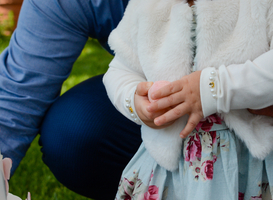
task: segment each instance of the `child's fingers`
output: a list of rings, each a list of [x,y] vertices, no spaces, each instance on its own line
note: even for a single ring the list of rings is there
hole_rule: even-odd
[[[151,94],[152,99],[159,99],[165,97],[182,90],[183,88],[184,83],[184,79],[182,77],[182,79],[172,82],[169,84],[157,90]]]
[[[154,123],[158,126],[164,125],[165,124],[176,120],[182,116],[190,112],[190,107],[185,103],[183,103],[178,105],[174,108],[169,110],[169,111],[162,115],[156,118],[155,117]]]
[[[160,99],[155,102],[151,103],[147,108],[148,111],[151,112],[160,110],[172,107],[176,107],[176,105],[178,105],[184,102],[186,96],[183,91],[181,91],[176,93],[175,93],[171,95]]]
[[[156,112],[148,112],[146,108],[150,103],[147,97],[148,96],[141,96],[137,94],[135,94],[135,106],[136,112],[141,120],[143,122],[148,126],[152,128],[158,129],[166,127],[172,124],[174,122],[167,123],[163,126],[158,126],[154,124],[154,119],[157,117],[162,115],[167,112],[170,108],[161,110]]]
[[[153,84],[153,82],[142,82],[138,84],[136,90],[136,94],[140,96],[144,96],[148,95],[148,91]]]
[[[194,113],[190,115],[187,123],[184,129],[181,131],[180,136],[181,138],[185,138],[192,132],[203,117],[198,114]]]
[[[154,120],[154,119],[163,115],[166,113],[170,110],[172,109],[170,108],[166,108],[168,109],[163,109],[155,112],[151,112],[147,111],[146,113],[148,117],[149,115],[149,120],[150,118],[153,122]]]

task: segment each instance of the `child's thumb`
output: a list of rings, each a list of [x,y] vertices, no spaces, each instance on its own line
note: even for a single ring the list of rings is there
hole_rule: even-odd
[[[148,91],[153,84],[153,82],[142,82],[137,85],[136,94],[140,96],[147,96],[148,92]]]

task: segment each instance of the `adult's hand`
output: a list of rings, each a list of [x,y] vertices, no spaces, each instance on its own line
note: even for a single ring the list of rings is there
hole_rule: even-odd
[[[248,109],[249,112],[253,114],[262,115],[273,117],[273,106],[271,106],[261,109],[258,110]]]
[[[199,122],[203,117],[202,107],[201,103],[200,94],[200,79],[201,71],[197,71],[169,84],[154,92],[151,96],[154,99],[158,99],[157,101],[150,104],[146,109],[150,112],[156,112],[160,110],[172,107],[170,110],[162,115],[155,118],[154,122],[157,126],[161,126],[173,121],[187,114],[189,115],[188,121],[184,129],[180,132],[180,137],[184,138],[191,133]]]
[[[138,84],[135,94],[134,99],[135,108],[138,115],[141,120],[148,126],[155,129],[159,129],[164,128],[172,124],[173,124],[174,121],[170,121],[165,123],[161,125],[155,125],[154,123],[154,119],[157,117],[162,115],[171,109],[167,107],[163,109],[159,109],[156,111],[149,111],[148,112],[147,107],[151,104],[148,98],[148,92],[150,88],[153,84],[153,82],[142,82]]]

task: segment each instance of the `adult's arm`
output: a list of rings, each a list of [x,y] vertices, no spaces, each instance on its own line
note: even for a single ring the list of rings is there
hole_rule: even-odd
[[[106,47],[105,43],[111,30],[117,25],[123,14],[124,8],[127,4],[126,0],[33,0],[24,0],[19,19],[17,28],[12,36],[9,47],[0,55],[0,146],[2,154],[6,157],[10,157],[13,161],[12,174],[25,154],[30,144],[37,134],[42,119],[50,105],[58,98],[63,81],[67,78],[75,61],[80,54],[89,36],[96,38]]]
[[[273,117],[273,106],[271,106],[261,109],[248,109],[249,112],[253,114],[260,115],[268,116]]]

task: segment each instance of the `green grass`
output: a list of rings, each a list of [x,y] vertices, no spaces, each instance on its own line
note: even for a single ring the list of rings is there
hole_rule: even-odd
[[[25,199],[28,191],[30,191],[32,195],[32,200],[87,200],[88,198],[79,195],[69,190],[56,180],[54,176],[48,168],[43,162],[41,158],[43,154],[39,151],[41,147],[38,144],[39,135],[37,136],[31,145],[25,157],[22,161],[9,183],[10,185],[10,192],[24,199]],[[102,48],[100,46],[96,40],[89,39],[87,43],[80,56],[74,65],[71,74],[67,80],[63,83],[62,93],[63,93],[75,85],[93,76],[104,73],[107,69],[108,65],[112,58],[113,57]],[[2,51],[8,44],[8,40],[4,39],[5,40],[0,41],[0,50]]]
[[[1,36],[1,33],[0,36],[0,52],[1,52],[7,47],[9,43],[10,37],[6,36]]]

